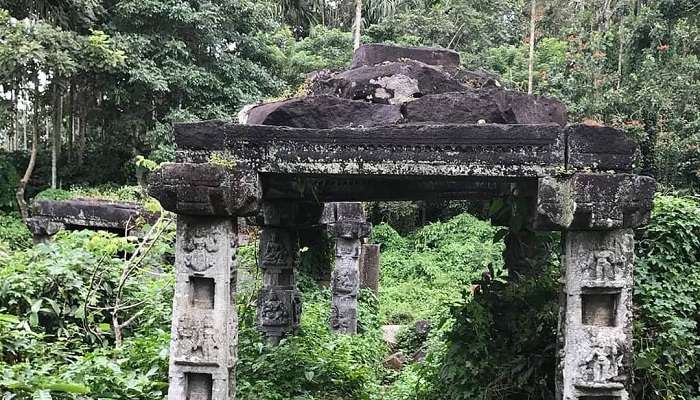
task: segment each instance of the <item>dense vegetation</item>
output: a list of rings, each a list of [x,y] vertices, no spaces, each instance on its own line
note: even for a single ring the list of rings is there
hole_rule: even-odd
[[[303,93],[307,74],[317,70],[346,68],[351,60],[354,0],[130,0],[52,1],[0,0],[0,397],[4,399],[158,399],[167,392],[167,364],[171,305],[174,224],[169,214],[145,230],[146,238],[121,237],[101,232],[61,232],[52,242],[34,246],[17,207],[16,191],[31,160],[36,161],[22,198],[66,199],[85,197],[144,202],[150,209],[160,207],[138,186],[145,171],[174,157],[172,122],[210,118],[234,119],[244,104]],[[572,122],[601,123],[623,128],[642,146],[641,172],[655,176],[667,194],[657,197],[651,225],[638,233],[635,297],[635,398],[643,400],[700,400],[700,207],[694,194],[700,180],[700,8],[695,0],[526,1],[522,0],[363,0],[362,41],[448,47],[459,51],[465,68],[495,71],[507,87],[526,91],[531,77],[534,93],[554,96],[566,103]],[[242,267],[256,278],[238,293],[240,327],[237,393],[239,399],[422,399],[552,399],[559,271],[555,237],[543,237],[553,250],[543,278],[505,284],[498,229],[470,214],[459,214],[466,204],[432,204],[421,213],[436,222],[423,226],[411,204],[374,203],[367,209],[373,220],[390,222],[376,226],[371,240],[382,244],[382,272],[379,297],[366,291],[361,294],[360,336],[332,335],[328,328],[329,292],[304,273],[299,278],[305,304],[300,333],[275,347],[266,345],[255,328],[255,293],[259,280],[254,244],[241,248]],[[403,324],[394,349],[383,342],[381,325]],[[398,371],[384,365],[385,357],[399,349],[409,361]],[[535,21],[533,75],[529,75],[529,22]],[[422,333],[412,328],[417,321],[430,321],[431,330]],[[304,270],[325,268],[321,260],[310,258]]]
[[[433,223],[403,237],[388,225],[377,225],[372,240],[383,245],[380,296],[364,290],[360,296],[360,336],[333,335],[327,326],[331,292],[318,286],[310,276],[301,275],[304,309],[300,333],[275,347],[267,346],[255,328],[254,294],[260,280],[249,281],[238,293],[240,324],[238,379],[238,399],[492,399],[553,398],[554,347],[557,318],[558,264],[556,254],[551,255],[549,273],[539,279],[505,284],[496,227],[465,213],[444,222]],[[173,225],[166,217],[151,228],[152,236],[158,233],[154,246],[147,253],[136,239],[85,231],[59,234],[52,243],[28,246],[28,233],[20,222],[0,231],[0,389],[7,398],[99,398],[160,399],[167,390],[167,362],[172,289]],[[698,399],[700,340],[697,323],[700,315],[700,279],[697,256],[700,251],[700,213],[696,199],[658,195],[651,225],[639,234],[635,297],[637,309],[635,366],[639,399]],[[382,339],[381,324],[404,324],[395,349],[404,352],[409,362],[398,372],[382,364],[390,349]],[[240,249],[242,268],[259,280],[253,244]],[[122,308],[118,318],[134,320],[123,329],[121,342],[115,338],[112,311],[118,297]],[[417,320],[428,320],[433,328],[425,335],[410,329]],[[483,271],[490,270],[495,278],[487,282],[480,281]],[[124,281],[123,270],[135,265],[135,272]],[[422,362],[410,361],[419,352],[425,356]],[[476,296],[473,283],[480,283]]]

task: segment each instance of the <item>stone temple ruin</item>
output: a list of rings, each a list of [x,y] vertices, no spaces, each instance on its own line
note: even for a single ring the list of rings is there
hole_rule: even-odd
[[[139,227],[141,222],[154,223],[158,218],[160,214],[147,211],[142,205],[132,202],[119,202],[91,199],[76,199],[72,200],[36,200],[32,202],[31,211],[31,217],[27,220],[28,227],[33,234],[34,242],[43,242],[61,230],[103,230],[124,235],[139,234]]]
[[[452,51],[368,45],[357,51],[351,70],[337,73],[320,72],[311,79],[309,96],[251,108],[241,124],[212,121],[176,125],[177,162],[160,167],[151,178],[149,191],[167,210],[178,213],[175,293],[170,368],[170,399],[232,399],[235,395],[237,320],[234,304],[237,218],[255,216],[261,225],[259,264],[264,272],[258,307],[258,327],[271,340],[295,333],[302,310],[294,276],[299,259],[298,231],[319,226],[324,203],[335,202],[335,221],[328,225],[336,237],[336,265],[334,275],[333,327],[340,332],[353,332],[357,322],[355,312],[359,247],[370,229],[357,205],[348,202],[366,201],[456,199],[509,199],[516,206],[497,222],[512,227],[506,241],[505,262],[514,279],[523,274],[538,274],[528,261],[539,253],[533,231],[562,231],[562,270],[558,351],[557,398],[568,400],[628,400],[632,378],[632,274],[634,257],[632,229],[647,223],[656,181],[633,173],[638,147],[619,130],[605,127],[566,124],[566,108],[555,100],[504,90],[491,75],[460,70],[458,55]]]

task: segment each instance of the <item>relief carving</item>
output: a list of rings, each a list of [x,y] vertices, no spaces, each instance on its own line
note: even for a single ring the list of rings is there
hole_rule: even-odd
[[[193,227],[185,233],[183,249],[185,251],[184,260],[186,266],[194,271],[201,272],[205,271],[214,266],[216,262],[216,254],[219,250],[219,244],[216,235],[219,233],[204,226]]]
[[[336,257],[347,258],[349,257],[354,258],[358,258],[360,254],[360,242],[357,240],[346,241],[342,240],[336,240]]]
[[[359,280],[358,271],[353,268],[337,268],[333,273],[333,291],[337,294],[343,294],[352,296],[356,296],[359,284]]]
[[[331,326],[333,331],[340,332],[347,332],[354,331],[354,327],[356,319],[356,314],[354,309],[347,308],[342,311],[338,305],[332,305],[331,312]]]
[[[621,278],[624,271],[626,260],[625,256],[616,254],[615,252],[607,250],[600,251],[593,251],[583,268],[583,272],[586,273],[591,280],[600,281],[615,280]]]
[[[175,353],[175,357],[185,359],[189,362],[210,362],[216,358],[216,353],[220,346],[219,339],[211,322],[202,318],[182,317],[178,322]]]
[[[262,266],[285,266],[292,267],[290,252],[286,245],[286,243],[283,239],[283,235],[276,231],[272,231],[269,235],[271,235],[265,240],[260,240],[263,244],[261,262]]]
[[[580,364],[580,377],[578,386],[585,387],[613,387],[622,386],[620,382],[626,379],[622,372],[624,369],[624,364],[623,360],[626,346],[618,341],[613,341],[610,343],[605,343],[595,337],[592,346],[587,356]]]
[[[264,326],[283,326],[288,324],[290,320],[290,316],[287,304],[284,302],[276,292],[272,291],[264,298],[261,310],[261,324]]]

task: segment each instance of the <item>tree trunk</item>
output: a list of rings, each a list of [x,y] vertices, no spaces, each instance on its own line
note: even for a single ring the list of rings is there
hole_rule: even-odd
[[[72,164],[73,153],[74,149],[73,145],[74,143],[74,134],[75,122],[74,118],[75,94],[75,84],[73,80],[71,80],[68,96],[68,128],[67,132],[68,150],[67,157],[68,165]]]
[[[16,193],[16,198],[20,212],[25,223],[29,217],[29,213],[27,203],[25,199],[25,191],[34,169],[36,162],[38,149],[39,133],[39,84],[38,75],[34,77],[34,106],[33,127],[32,144],[29,163],[22,178],[19,183]]]
[[[353,35],[353,47],[355,51],[360,47],[361,39],[360,34],[361,36],[362,14],[362,0],[355,0],[355,19]]]
[[[530,29],[529,51],[528,74],[528,94],[533,94],[533,85],[534,63],[534,59],[535,53],[534,49],[535,43],[535,32],[536,4],[536,0],[532,0],[531,10]]]
[[[624,14],[623,14],[620,21],[619,32],[619,37],[618,60],[617,71],[618,77],[617,86],[617,90],[620,90],[621,86],[622,79],[623,56],[624,48],[624,37],[625,33],[624,28]]]
[[[53,134],[51,138],[51,189],[57,189],[57,175],[58,151],[60,144],[61,117],[60,113],[61,106],[60,108],[61,99],[58,88],[58,83],[54,81],[53,90]]]

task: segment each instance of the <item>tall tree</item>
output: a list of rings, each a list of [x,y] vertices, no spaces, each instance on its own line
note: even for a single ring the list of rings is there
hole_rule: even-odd
[[[533,92],[534,62],[535,64],[535,40],[536,18],[536,0],[532,0],[531,6],[530,23],[529,51],[528,70],[528,94],[532,94]]]

